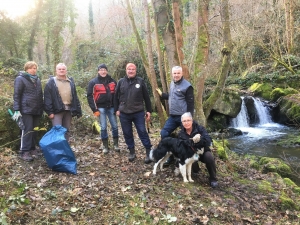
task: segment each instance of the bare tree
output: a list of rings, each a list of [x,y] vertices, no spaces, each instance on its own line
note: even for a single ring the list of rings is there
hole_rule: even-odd
[[[230,64],[230,60],[233,47],[231,37],[230,25],[228,0],[221,0],[220,12],[222,21],[223,33],[223,48],[221,52],[222,52],[222,64],[220,69],[218,81],[214,91],[206,101],[203,106],[206,119],[210,114],[210,113],[214,106],[215,102],[219,99],[222,94],[223,90],[225,86],[225,82],[229,72]]]
[[[157,86],[158,88],[154,66],[152,48],[152,43],[150,25],[150,18],[148,5],[147,0],[143,0],[144,9],[145,13],[146,29],[145,29],[147,41],[147,45],[148,61],[144,49],[143,44],[135,23],[135,21],[129,0],[126,0],[128,14],[133,28],[134,33],[137,39],[138,46],[141,58],[148,77],[150,81],[154,98],[155,104],[156,107],[159,115],[164,115],[163,110],[158,93],[156,91]],[[165,123],[165,117],[161,116],[159,117],[160,123],[161,125]]]

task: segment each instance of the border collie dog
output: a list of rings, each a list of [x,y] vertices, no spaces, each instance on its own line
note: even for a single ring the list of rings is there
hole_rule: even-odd
[[[191,177],[192,162],[198,161],[199,155],[203,154],[204,150],[203,147],[201,150],[192,148],[191,146],[187,146],[182,140],[175,138],[169,137],[165,137],[167,138],[162,139],[158,145],[156,149],[151,149],[149,156],[151,160],[155,162],[153,172],[154,175],[156,175],[156,171],[158,166],[160,166],[160,170],[163,171],[163,166],[164,162],[166,162],[170,155],[172,155],[179,160],[179,169],[183,177],[183,182],[195,182]]]

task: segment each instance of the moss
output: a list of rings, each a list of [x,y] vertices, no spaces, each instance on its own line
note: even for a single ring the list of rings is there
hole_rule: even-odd
[[[228,146],[229,146],[229,144],[227,140],[223,140],[222,142],[222,140],[218,141],[217,140],[213,140],[213,144],[216,149],[217,149],[217,153],[220,159],[227,160],[228,158],[227,151],[230,150]]]
[[[300,187],[296,186],[298,187],[294,187],[293,190],[293,192],[299,194],[300,196]]]
[[[258,186],[258,189],[263,192],[266,193],[274,192],[274,189],[272,187],[270,182],[264,180],[260,182]]]
[[[282,194],[279,199],[280,199],[281,205],[281,209],[285,210],[288,209],[298,209],[298,208],[294,201],[290,198],[289,198],[284,194]]]
[[[270,97],[271,95],[271,101],[277,101],[280,97],[285,96],[292,94],[298,94],[299,92],[295,89],[289,87],[289,88],[284,89],[282,88],[276,88],[272,91]]]
[[[250,163],[250,167],[255,169],[258,170],[260,169],[260,166],[258,162],[252,159],[251,158],[249,165]]]
[[[253,92],[255,96],[262,97],[262,98],[267,100],[271,100],[271,93],[273,89],[271,85],[267,83],[254,83],[248,90],[248,91]]]
[[[284,90],[281,88],[275,88],[271,93],[270,98],[271,96],[271,101],[277,101],[280,97],[285,95]]]
[[[272,172],[276,172],[282,176],[283,177],[289,177],[292,173],[291,168],[281,160],[277,158],[262,157],[259,161],[259,164],[264,166],[262,172],[265,173]]]
[[[286,185],[289,186],[293,187],[297,186],[293,181],[288,178],[284,178],[283,180]]]

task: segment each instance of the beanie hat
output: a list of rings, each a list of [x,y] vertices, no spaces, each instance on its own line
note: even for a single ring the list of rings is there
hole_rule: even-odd
[[[100,64],[98,67],[98,71],[102,68],[106,69],[107,71],[107,66],[103,63],[104,64]]]

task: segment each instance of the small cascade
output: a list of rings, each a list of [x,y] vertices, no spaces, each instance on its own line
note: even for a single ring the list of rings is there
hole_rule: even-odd
[[[262,102],[258,99],[253,98],[255,107],[259,120],[259,125],[263,125],[265,124],[272,123],[271,116],[270,116],[268,108],[264,106]]]
[[[237,116],[237,117],[232,119],[231,122],[231,127],[238,128],[246,128],[250,127],[250,122],[246,105],[243,97],[241,97],[242,99],[242,103],[241,110]],[[258,126],[259,125],[262,125],[272,123],[271,117],[268,108],[264,106],[262,102],[258,99],[250,97],[254,100],[253,101],[255,109],[259,122]]]
[[[242,104],[241,109],[239,113],[236,118],[233,118],[231,122],[231,126],[236,128],[237,127],[249,127],[249,119],[246,106],[244,101],[243,98],[244,97],[240,97],[242,98]]]

